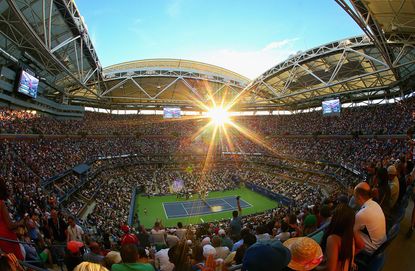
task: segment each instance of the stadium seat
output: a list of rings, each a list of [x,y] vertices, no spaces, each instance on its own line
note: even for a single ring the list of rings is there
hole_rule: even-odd
[[[385,262],[385,250],[389,245],[397,236],[399,232],[400,228],[399,223],[395,223],[389,230],[387,234],[387,239],[372,255],[362,252],[358,254],[355,261],[358,266],[358,270],[376,271],[380,271],[383,267]]]

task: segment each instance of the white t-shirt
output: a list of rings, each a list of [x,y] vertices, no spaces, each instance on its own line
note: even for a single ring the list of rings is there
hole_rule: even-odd
[[[291,236],[290,232],[282,232],[275,236],[276,239],[282,241],[280,242],[284,242],[290,238]]]
[[[387,238],[386,233],[386,223],[384,214],[379,204],[370,199],[364,203],[360,210],[356,213],[355,220],[354,230],[359,230],[361,236],[365,243],[365,251],[371,254],[380,246],[385,242]]]
[[[155,256],[155,262],[156,268],[160,269],[162,271],[172,271],[174,268],[174,264],[169,261],[169,258],[168,253],[169,249],[162,249],[156,253]]]
[[[179,229],[177,229],[175,233],[177,237],[181,240],[184,239],[186,234],[187,230],[183,228]]]
[[[83,230],[82,229],[79,225],[74,225],[76,226],[72,227],[69,225],[67,229],[68,235],[68,241],[76,241],[83,242],[82,237],[84,234]]]
[[[263,233],[265,234],[260,234],[256,235],[256,237],[257,241],[266,241],[271,239],[271,236],[267,233]]]
[[[158,244],[164,244],[165,246],[166,242],[165,237],[166,233],[164,229],[158,230],[152,229],[151,231],[151,235],[153,239],[153,243]]]

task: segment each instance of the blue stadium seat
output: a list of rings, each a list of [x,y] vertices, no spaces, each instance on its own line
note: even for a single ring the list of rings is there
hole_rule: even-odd
[[[389,230],[387,234],[387,239],[372,255],[362,252],[358,254],[355,261],[358,266],[358,270],[376,271],[380,271],[383,267],[385,262],[385,250],[389,245],[397,236],[399,232],[400,228],[399,223],[395,223]]]
[[[397,237],[398,233],[399,233],[400,227],[399,223],[395,224],[390,228],[390,229],[387,234],[388,239],[387,242],[390,242]]]

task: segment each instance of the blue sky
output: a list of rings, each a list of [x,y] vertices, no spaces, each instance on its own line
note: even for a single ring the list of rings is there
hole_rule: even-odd
[[[260,0],[256,1],[238,0],[153,0],[149,1],[135,0],[101,1],[95,0],[76,0],[76,4],[85,21],[101,62],[104,67],[126,61],[154,58],[177,58],[194,60],[216,65],[232,70],[252,79],[258,76],[273,66],[286,59],[291,54],[336,40],[363,34],[361,30],[349,16],[332,0]]]

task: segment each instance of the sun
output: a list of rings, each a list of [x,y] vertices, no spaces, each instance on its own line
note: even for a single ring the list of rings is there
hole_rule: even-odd
[[[210,119],[211,117],[211,122],[217,126],[221,126],[225,124],[230,122],[229,114],[226,109],[225,109],[222,107],[213,107],[215,108],[211,108],[207,113],[207,115]]]

